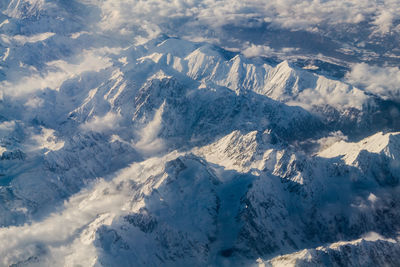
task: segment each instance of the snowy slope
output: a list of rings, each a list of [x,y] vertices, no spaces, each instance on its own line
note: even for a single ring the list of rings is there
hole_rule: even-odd
[[[372,239],[368,236],[364,238],[352,241],[335,243],[328,246],[322,246],[315,249],[307,249],[293,254],[276,257],[265,263],[261,263],[267,266],[324,266],[330,264],[334,266],[395,266],[399,264],[398,259],[395,255],[399,254],[399,244],[394,240],[388,240],[380,237],[373,233],[371,233]]]

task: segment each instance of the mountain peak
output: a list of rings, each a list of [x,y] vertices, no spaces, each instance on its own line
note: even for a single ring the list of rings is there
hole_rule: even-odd
[[[338,142],[318,153],[319,156],[324,157],[331,158],[335,157],[342,156],[346,163],[351,164],[353,163],[360,151],[365,150],[369,152],[378,154],[382,153],[395,159],[396,159],[396,156],[400,156],[400,132],[388,133],[379,132],[374,135],[366,138],[358,142],[352,143],[347,142],[342,140]]]

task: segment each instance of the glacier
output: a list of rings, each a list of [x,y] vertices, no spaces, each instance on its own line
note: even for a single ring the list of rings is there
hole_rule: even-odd
[[[327,9],[343,16],[324,20],[314,13],[300,13],[298,4],[282,11],[274,0],[267,4],[257,1],[246,5],[237,0],[230,11],[223,1],[153,1],[37,0],[1,0],[0,8],[0,266],[359,266],[400,266],[400,133],[398,92],[398,49],[391,46],[399,37],[395,15],[383,12],[381,6],[369,0],[366,13],[356,15],[343,10],[335,0],[315,4],[324,13]],[[286,12],[295,12],[302,24],[293,24]],[[384,4],[396,10],[400,7],[389,1]],[[314,21],[302,19],[315,14]]]

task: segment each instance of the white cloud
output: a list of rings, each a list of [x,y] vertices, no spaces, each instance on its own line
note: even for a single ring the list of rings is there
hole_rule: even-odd
[[[369,92],[377,95],[385,99],[389,99],[397,101],[400,101],[400,69],[397,67],[383,67],[373,66],[363,63],[353,65],[351,71],[346,75],[347,81],[359,87],[364,89]]]
[[[271,56],[271,52],[272,54],[274,51],[273,49],[267,46],[260,45],[256,45],[252,44],[252,45],[243,50],[242,53],[245,57],[252,58],[250,57],[267,56]]]
[[[18,35],[11,37],[11,39],[22,45],[23,45],[26,43],[33,43],[46,40],[47,39],[55,35],[55,33],[49,32],[44,32],[46,33],[42,33],[30,36]]]
[[[292,105],[295,104],[303,107],[309,109],[306,105],[311,105],[322,106],[327,104],[336,108],[340,110],[352,107],[356,108],[361,110],[363,105],[368,98],[365,94],[359,90],[355,89],[351,91],[343,90],[339,89],[331,92],[324,92],[312,89],[306,89],[300,93],[296,101],[300,102],[288,103]]]
[[[77,265],[92,266],[93,262],[96,258],[96,250],[92,242],[95,236],[95,232],[98,226],[110,224],[112,219],[123,211],[123,207],[129,197],[126,190],[118,190],[113,182],[107,183],[103,181],[99,181],[92,191],[85,191],[73,197],[66,203],[62,212],[53,214],[43,221],[16,227],[0,228],[0,239],[8,242],[0,242],[0,266],[8,266],[19,261],[23,261],[32,256],[40,256],[42,266],[73,266]],[[107,190],[107,195],[103,194]],[[80,230],[85,227],[85,231]]]
[[[0,28],[9,23],[9,21],[10,20],[6,19],[4,21],[0,23]]]
[[[164,150],[164,143],[162,139],[158,137],[159,134],[162,127],[162,115],[164,111],[165,101],[155,113],[153,120],[148,123],[144,128],[139,131],[138,135],[140,136],[140,141],[135,144],[135,148],[144,154],[149,155],[160,152],[160,151]]]
[[[82,129],[87,131],[102,132],[110,130],[114,130],[118,128],[121,117],[120,115],[112,112],[110,112],[103,116],[104,117],[95,116],[85,123],[81,125]]]
[[[47,89],[58,90],[64,81],[75,77],[85,72],[90,71],[97,72],[110,66],[111,64],[110,59],[101,55],[104,51],[99,50],[99,52],[95,51],[84,51],[80,57],[82,59],[76,64],[67,62],[63,60],[52,61],[47,63],[50,70],[43,74],[36,73],[29,76],[17,77],[14,78],[15,82],[6,81],[0,82],[0,91],[3,96],[6,95],[13,97],[20,97],[41,90]]]
[[[43,106],[44,102],[44,100],[38,97],[31,97],[33,98],[29,98],[27,102],[23,105],[26,107],[32,108],[33,109],[38,108]]]
[[[142,42],[147,38],[155,37],[160,32],[179,35],[181,37],[190,36],[194,38],[208,38],[213,36],[225,25],[234,25],[248,27],[258,26],[264,21],[283,28],[308,30],[312,31],[325,25],[334,26],[343,23],[359,23],[363,21],[372,22],[374,27],[381,33],[385,33],[393,27],[393,22],[400,17],[400,2],[391,0],[378,1],[374,0],[350,0],[336,1],[332,0],[324,1],[308,0],[304,1],[290,0],[273,0],[269,1],[259,0],[248,1],[236,0],[227,1],[209,0],[205,1],[197,0],[185,1],[181,0],[171,1],[152,0],[144,1],[123,0],[119,1],[109,0],[102,1],[86,0],[84,2],[98,5],[104,14],[99,26],[104,30],[126,33],[134,31],[141,33],[137,38]]]
[[[16,125],[15,121],[5,121],[1,123],[0,124],[0,131],[12,131],[14,130]]]
[[[111,180],[106,181],[102,179],[97,180],[93,185],[73,196],[63,204],[59,212],[52,213],[44,220],[19,226],[0,227],[0,239],[8,242],[0,242],[0,266],[9,266],[20,261],[24,261],[32,257],[38,257],[38,266],[94,266],[97,260],[99,251],[95,246],[96,230],[103,225],[111,225],[114,218],[139,209],[145,205],[144,201],[132,202],[132,195],[138,192],[132,186],[132,181],[143,182],[144,178],[159,174],[164,167],[166,161],[177,158],[178,154],[172,153],[161,158],[152,158],[143,162],[134,164],[122,170]],[[146,194],[150,194],[151,186],[140,191]]]
[[[322,76],[319,76],[316,82],[315,88],[309,88],[299,92],[297,98],[293,101],[286,103],[292,105],[296,105],[301,106],[306,109],[310,110],[313,105],[320,106],[329,105],[338,109],[338,110],[342,110],[348,108],[356,108],[361,110],[364,104],[368,99],[368,97],[363,91],[346,84],[346,83],[328,79]]]
[[[41,126],[41,130],[40,134],[34,135],[31,138],[34,142],[30,149],[34,150],[39,149],[44,149],[46,150],[45,154],[46,154],[50,151],[56,151],[62,149],[64,146],[65,142],[59,139],[55,134],[55,130],[42,127]]]
[[[5,121],[0,123],[0,138],[2,138],[8,135],[15,130],[16,126],[17,125],[15,121]]]
[[[336,143],[340,142],[341,141],[347,141],[347,137],[340,131],[336,131],[338,132],[333,132],[328,136],[317,140],[317,142],[319,145],[319,150],[322,151]]]
[[[392,28],[393,24],[393,21],[395,17],[391,10],[384,9],[386,10],[381,10],[377,16],[376,16],[374,21],[373,22],[374,25],[376,25],[376,32],[384,34],[389,32]]]

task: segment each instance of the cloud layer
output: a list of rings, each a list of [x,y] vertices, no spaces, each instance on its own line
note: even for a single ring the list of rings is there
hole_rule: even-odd
[[[281,27],[296,30],[318,31],[321,26],[333,26],[341,24],[355,24],[363,22],[369,23],[373,30],[379,33],[386,33],[390,31],[399,31],[399,27],[394,22],[399,18],[400,2],[391,0],[377,1],[372,0],[360,1],[353,0],[335,1],[329,1],[309,0],[305,1],[283,0],[264,1],[260,0],[246,1],[235,0],[231,1],[211,0],[202,1],[198,0],[184,1],[185,0],[169,1],[152,0],[146,1],[134,1],[128,0],[114,1],[110,0],[102,1],[88,0],[84,2],[99,6],[104,15],[100,25],[105,30],[115,30],[126,33],[135,28],[151,35],[158,32],[174,32],[178,34],[188,34],[196,28],[195,34],[208,34],[210,38],[213,32],[218,31],[222,26],[231,24],[249,27],[253,27],[266,22]]]
[[[346,77],[349,82],[354,84],[364,89],[369,92],[379,96],[385,99],[391,99],[396,101],[400,101],[400,69],[397,67],[383,67],[373,66],[363,63],[359,64],[355,64],[347,75]]]

